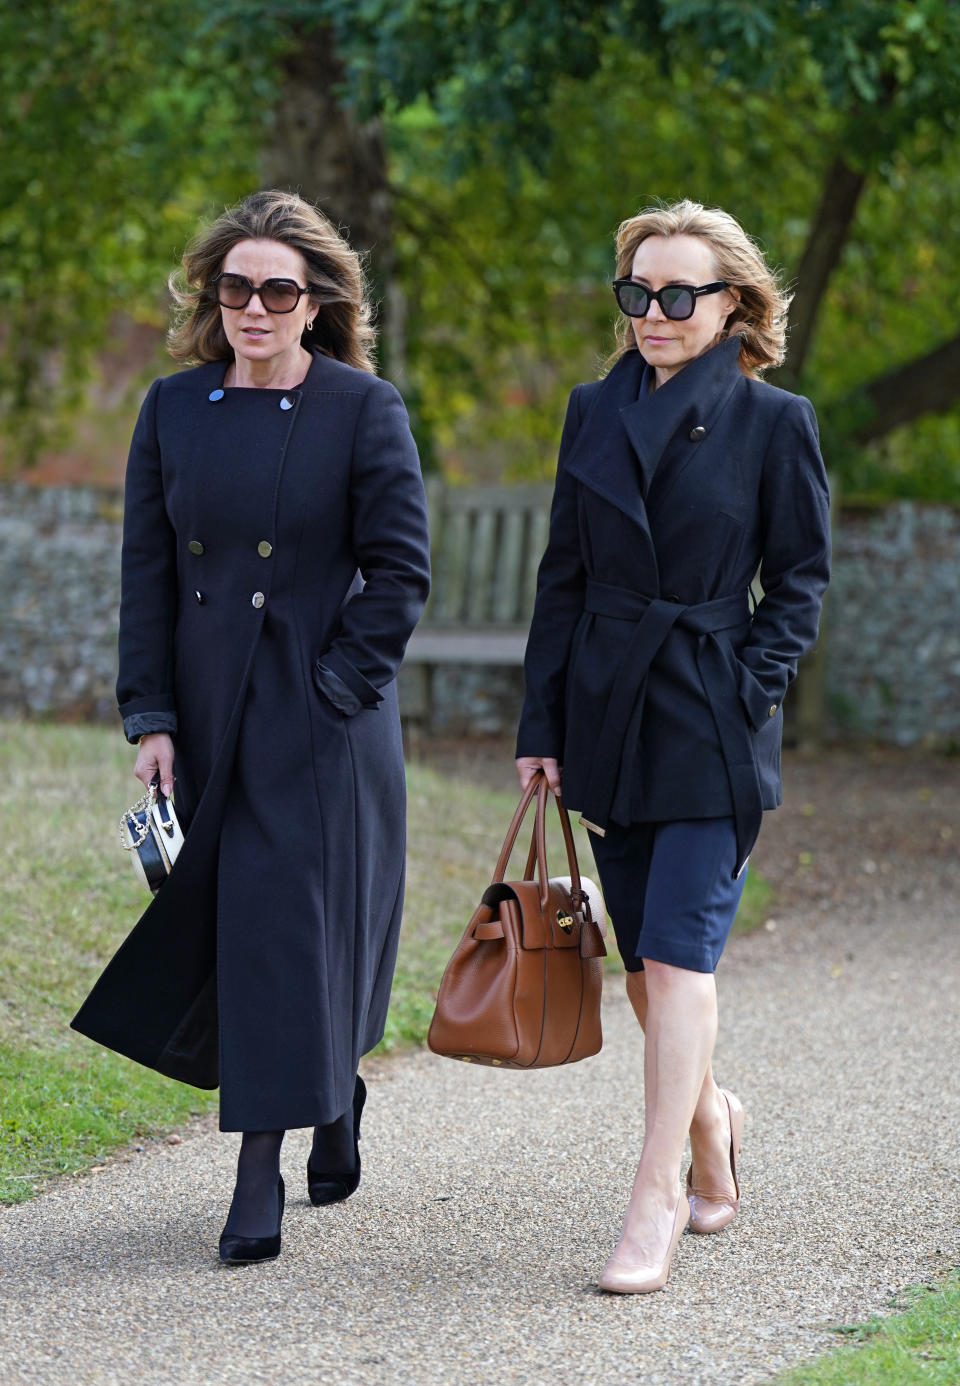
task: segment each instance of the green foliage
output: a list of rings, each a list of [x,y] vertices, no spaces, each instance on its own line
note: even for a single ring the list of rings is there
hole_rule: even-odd
[[[305,24],[319,15],[331,25],[348,63],[351,96],[368,110],[402,108],[424,97],[456,131],[458,144],[481,154],[480,131],[497,133],[512,151],[518,146],[537,164],[555,129],[547,112],[558,77],[585,81],[599,71],[612,47],[647,54],[664,73],[697,72],[704,87],[736,82],[753,91],[780,92],[805,70],[815,75],[826,100],[838,112],[870,116],[860,124],[868,138],[853,153],[860,156],[869,145],[892,147],[922,120],[930,117],[955,129],[960,115],[960,11],[943,0],[821,0],[647,0],[643,3],[533,0],[321,0],[311,5],[303,0],[294,8]]]
[[[958,475],[956,408],[865,452],[849,442],[864,407],[856,395],[865,382],[957,334],[955,285],[960,281],[960,7],[940,0],[750,0],[647,0],[643,4],[491,0],[287,0],[281,11],[264,0],[165,0],[142,12],[118,0],[66,0],[54,10],[21,2],[0,11],[0,299],[4,312],[0,401],[20,455],[48,437],[58,399],[77,397],[118,312],[160,324],[165,316],[163,281],[196,223],[256,184],[257,152],[280,92],[281,58],[306,30],[326,27],[344,62],[343,99],[387,116],[399,273],[390,308],[405,302],[406,381],[425,456],[440,454],[451,477],[549,476],[567,392],[575,381],[595,376],[612,342],[612,237],[619,220],[655,197],[690,196],[731,209],[791,275],[801,260],[827,169],[837,153],[869,175],[856,220],[826,297],[801,386],[819,406],[830,463],[849,487],[953,495]]]
[[[612,44],[590,82],[559,79],[546,112],[554,138],[540,168],[504,157],[493,132],[477,165],[454,179],[448,175],[446,129],[426,101],[394,118],[390,135],[401,270],[409,302],[407,332],[411,375],[417,383],[422,419],[437,441],[450,477],[550,477],[566,396],[575,382],[596,377],[613,340],[613,233],[620,220],[653,199],[686,196],[727,207],[757,236],[774,265],[797,265],[824,174],[842,124],[816,80],[801,69],[780,92],[746,91],[736,83],[708,89],[694,73],[664,74],[654,57]],[[960,237],[942,233],[960,222],[960,179],[954,171],[960,140],[923,125],[868,185],[843,261],[832,282],[804,385],[818,405],[829,463],[848,489],[955,497],[960,476],[956,414],[931,417],[867,451],[850,446],[847,438],[856,420],[846,401],[860,383],[934,346],[956,329],[956,302],[948,287],[960,283]]]
[[[777,1377],[771,1386],[954,1386],[960,1372],[960,1272],[954,1271],[935,1284],[912,1289],[900,1297],[908,1306],[904,1311],[840,1329],[851,1341],[833,1353]]]
[[[63,0],[55,6],[11,3],[0,8],[0,284],[4,329],[0,373],[0,401],[14,442],[27,454],[49,433],[51,398],[76,399],[117,313],[130,313],[147,321],[164,321],[164,280],[202,211],[249,185],[258,149],[246,116],[253,94],[236,66],[209,64],[209,53],[190,40],[192,7],[183,0],[166,0],[145,9],[117,0]]]

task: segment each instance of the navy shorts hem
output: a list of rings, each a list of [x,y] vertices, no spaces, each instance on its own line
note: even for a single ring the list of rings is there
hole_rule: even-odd
[[[642,966],[642,959],[658,962],[702,973],[714,973],[719,962],[722,951],[715,954],[709,949],[691,946],[686,948],[675,939],[651,937],[645,932],[641,940],[642,958],[636,960],[630,970],[636,970],[636,961]]]

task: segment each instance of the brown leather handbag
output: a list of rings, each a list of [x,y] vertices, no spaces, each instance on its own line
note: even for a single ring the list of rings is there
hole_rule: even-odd
[[[515,1068],[538,1068],[574,1062],[597,1053],[602,1045],[600,1010],[605,917],[599,889],[580,875],[567,811],[557,799],[570,877],[549,879],[546,856],[546,810],[551,794],[541,771],[525,790],[509,828],[492,881],[444,972],[427,1041],[432,1052],[468,1062]],[[505,882],[503,878],[522,821],[534,796],[537,802],[533,836],[523,881]]]

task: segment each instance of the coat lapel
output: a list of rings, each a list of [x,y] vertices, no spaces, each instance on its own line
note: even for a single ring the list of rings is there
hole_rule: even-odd
[[[695,456],[702,441],[708,437],[714,423],[736,385],[743,377],[738,365],[739,339],[733,336],[691,362],[653,393],[642,392],[636,400],[621,410],[621,417],[628,437],[638,459],[644,480],[644,494],[648,501],[655,478],[658,483],[658,501],[662,499],[661,485],[672,485]],[[671,441],[676,438],[679,444],[679,451],[667,475],[656,475]]]
[[[646,503],[660,463],[672,440],[681,432],[684,451],[664,481],[674,482],[692,458],[742,376],[738,366],[739,340],[733,336],[693,361],[653,393],[646,389],[648,366],[638,351],[630,351],[617,362],[597,391],[568,458],[567,470],[584,484],[618,507],[649,533]]]
[[[644,529],[648,529],[635,454],[621,422],[621,411],[635,401],[646,364],[638,352],[632,351],[620,359],[599,386],[567,459],[567,470],[585,485],[623,511]]]

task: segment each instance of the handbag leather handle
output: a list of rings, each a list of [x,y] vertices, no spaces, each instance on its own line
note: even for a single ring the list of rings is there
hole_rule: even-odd
[[[546,909],[549,897],[549,878],[546,847],[546,804],[550,793],[545,773],[541,770],[535,773],[524,791],[507,832],[492,880],[495,884],[503,881],[507,866],[524,818],[533,798],[538,797],[534,828],[523,880],[533,880],[536,866],[542,908]],[[571,895],[575,909],[580,909],[585,903],[589,914],[589,906],[582,891],[577,856],[568,814],[560,799],[556,797],[571,881]]]
[[[586,903],[589,917],[589,905],[582,889],[576,850],[568,814],[560,798],[550,794],[545,775],[539,789],[534,838],[528,858],[525,879],[532,879],[532,860],[535,853],[540,883],[542,909],[546,907],[549,891],[549,874],[546,849],[546,804],[553,797],[559,814],[571,883],[570,895],[576,912]]]
[[[546,781],[542,771],[537,771],[531,779],[523,793],[506,834],[492,880],[495,884],[503,881],[510,855],[513,849],[524,817],[531,801],[537,793],[541,780]],[[531,878],[529,874],[525,879]]]

